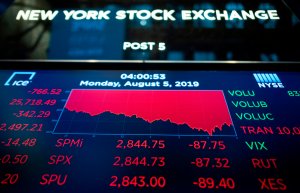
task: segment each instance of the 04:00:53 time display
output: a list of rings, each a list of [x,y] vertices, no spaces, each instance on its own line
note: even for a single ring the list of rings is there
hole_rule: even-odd
[[[132,74],[134,73],[129,74],[123,73],[124,74],[120,74],[122,75],[120,76],[122,80],[130,79],[133,80],[137,79],[138,80],[165,80],[166,78],[166,74]]]

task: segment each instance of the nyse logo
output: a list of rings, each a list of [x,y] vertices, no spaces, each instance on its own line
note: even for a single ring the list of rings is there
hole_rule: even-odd
[[[34,77],[36,73],[37,72],[14,72],[6,82],[4,85],[5,86],[28,86],[28,84],[32,82],[32,80]]]
[[[258,84],[259,88],[284,88],[284,87],[281,81],[277,75],[278,74],[272,73],[254,73],[253,75]]]

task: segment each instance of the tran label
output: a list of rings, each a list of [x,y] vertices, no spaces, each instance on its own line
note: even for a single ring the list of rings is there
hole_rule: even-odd
[[[281,81],[277,75],[278,74],[272,73],[254,73],[253,75],[258,84],[259,88],[284,88],[284,87]]]
[[[5,86],[27,86],[30,82],[31,84],[32,80],[34,77],[36,73],[37,72],[14,72],[6,82],[4,85]]]

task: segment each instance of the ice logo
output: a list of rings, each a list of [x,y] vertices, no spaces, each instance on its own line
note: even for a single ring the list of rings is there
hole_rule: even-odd
[[[30,82],[31,84],[32,80],[36,74],[36,72],[14,72],[6,82],[4,85],[5,86],[27,86]]]

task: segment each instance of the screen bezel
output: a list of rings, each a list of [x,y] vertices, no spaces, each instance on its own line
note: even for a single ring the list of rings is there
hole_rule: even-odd
[[[200,71],[267,71],[300,72],[300,62],[272,62],[250,61],[205,61],[201,62],[197,61],[146,61],[140,60],[126,61],[110,61],[88,60],[0,60],[0,70],[159,70],[182,71],[187,71],[191,70]]]

